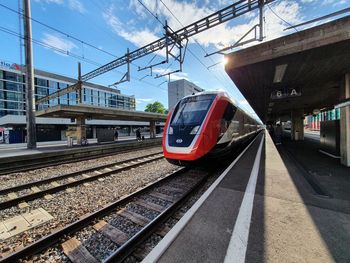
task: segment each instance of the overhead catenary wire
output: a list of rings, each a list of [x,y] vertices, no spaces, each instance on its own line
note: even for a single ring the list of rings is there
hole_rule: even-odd
[[[54,27],[40,21],[32,17],[30,19],[34,22],[35,22],[41,25],[65,36],[81,43],[92,48],[109,55],[114,57],[117,58],[117,56],[113,54],[94,45],[84,41],[74,36]],[[17,14],[22,15],[24,16],[23,12],[18,11],[9,7],[5,5],[0,3],[0,7],[2,7],[8,10]]]
[[[294,27],[293,26],[293,25],[289,23],[289,22],[284,19],[279,15],[268,5],[267,6],[274,15],[282,21],[291,27],[297,32],[300,32]]]
[[[164,0],[160,0],[160,1],[168,11],[177,21],[183,28],[184,26],[183,24],[171,10],[163,1]],[[195,39],[194,38],[195,43],[200,47],[205,54],[207,54],[207,52],[203,46]],[[213,59],[211,57],[207,57],[214,63],[215,63]]]
[[[43,42],[32,38],[32,43],[36,44],[45,48],[47,48],[60,53],[80,60],[85,61],[85,62],[98,67],[102,65],[102,64],[87,58],[74,53],[67,50],[64,50],[59,48]],[[0,31],[14,36],[19,38],[24,39],[24,36],[22,36],[18,33],[10,29],[0,26]],[[166,91],[165,89],[161,88],[154,84],[152,84],[146,81],[133,78],[131,79],[133,79],[146,84],[160,89]],[[116,72],[120,74],[125,74],[115,69],[112,69]]]
[[[38,40],[32,39],[33,43],[34,43],[43,47],[48,48],[49,48],[63,54],[86,62],[92,65],[97,66],[101,66],[103,65],[99,63],[91,60],[85,57],[84,55],[82,56],[79,55],[66,50],[61,49]],[[43,26],[48,28],[77,41],[85,45],[93,48],[99,51],[109,55],[113,57],[117,58],[117,56],[107,51],[95,46],[80,39],[52,26],[46,24],[32,17],[31,16],[31,20]],[[6,33],[19,37],[19,39],[23,39],[23,36],[11,30],[1,27],[1,29],[0,30]],[[0,3],[0,7],[2,7],[12,12],[22,16],[24,15],[22,12],[18,11]],[[147,82],[142,80],[136,79],[137,80],[146,84],[154,87],[159,88],[158,86]],[[135,63],[131,63],[134,67],[138,67]],[[121,74],[125,74],[117,70],[113,70]],[[8,32],[11,31],[13,32]]]
[[[157,21],[158,19],[158,22],[162,24],[163,27],[165,27],[165,24],[160,20],[156,14],[152,14],[154,13],[150,10],[149,9],[141,0],[138,0],[138,2],[152,15]]]
[[[203,61],[196,55],[195,54],[190,48],[188,48],[188,52],[204,67],[224,86],[227,86],[223,83],[224,82],[217,77],[210,69],[209,71],[208,65],[207,67]],[[160,1],[168,11],[177,21],[183,28],[184,26],[181,22],[171,10],[163,1],[164,0],[160,0]],[[194,39],[195,43],[200,47],[205,54],[207,54],[207,52],[200,44],[196,39]],[[209,57],[213,63],[215,63],[213,59],[210,57]]]

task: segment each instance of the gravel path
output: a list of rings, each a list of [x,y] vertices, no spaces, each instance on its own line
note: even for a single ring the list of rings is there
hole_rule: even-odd
[[[81,185],[74,188],[74,192],[69,192],[63,191],[53,194],[54,199],[48,200],[42,198],[29,202],[30,207],[23,209],[16,207],[0,211],[0,221],[28,211],[42,207],[52,215],[54,219],[43,225],[29,230],[6,240],[0,242],[0,252],[14,249],[19,246],[25,246],[37,240],[41,237],[48,234],[54,229],[64,226],[69,223],[76,221],[81,216],[87,213],[95,211],[100,208],[109,203],[117,200],[122,196],[133,192],[147,184],[160,178],[179,168],[170,164],[165,160],[158,161],[154,161],[139,168],[135,168],[107,177],[102,181],[95,181],[91,182],[87,185]],[[150,154],[150,148],[146,151]]]
[[[0,176],[1,182],[0,189],[3,189],[26,183],[33,181],[49,178],[56,176],[89,168],[95,167],[101,165],[108,164],[120,161],[158,152],[162,151],[161,147],[151,147],[153,148],[142,149],[125,153],[122,153],[104,157],[92,159],[84,161],[80,161],[76,163],[71,163],[48,167],[24,172],[14,173],[9,174]]]

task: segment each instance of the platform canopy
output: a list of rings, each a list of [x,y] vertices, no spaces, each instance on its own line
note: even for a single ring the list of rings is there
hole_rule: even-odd
[[[44,110],[38,111],[36,113],[36,117],[66,118],[79,118],[83,117],[86,119],[120,120],[139,121],[166,121],[167,115],[162,114],[139,111],[135,111],[127,110],[112,108],[99,107],[87,105],[57,105]]]
[[[311,113],[316,109],[320,110],[330,108],[340,102],[345,73],[350,73],[350,15],[343,18],[305,30],[235,52],[226,55],[228,62],[225,69],[227,73],[258,115],[263,122],[290,116],[291,110],[301,110],[306,114]]]

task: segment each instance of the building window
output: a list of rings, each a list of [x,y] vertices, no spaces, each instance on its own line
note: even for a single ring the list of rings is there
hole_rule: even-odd
[[[5,102],[5,107],[8,109],[19,110],[23,110],[24,108],[24,104],[19,102]]]
[[[36,93],[37,95],[46,96],[48,95],[48,88],[40,87],[36,87]]]
[[[58,82],[50,80],[49,81],[49,88],[54,89],[52,90],[57,90],[58,88]]]
[[[18,84],[11,82],[5,82],[5,89],[8,90],[13,91],[24,92],[24,85],[20,84]]]
[[[6,95],[6,99],[8,100],[17,101],[23,101],[25,100],[24,95],[24,93],[12,92],[8,92],[4,95]]]
[[[47,87],[48,85],[47,80],[39,78],[35,78],[36,84],[36,85],[44,87]]]
[[[6,70],[5,74],[5,78],[3,79],[10,80],[15,82],[19,82],[23,83],[23,76],[16,73],[11,72],[7,72]]]
[[[63,89],[69,86],[68,85],[67,83],[61,83],[60,81],[59,85],[59,89]]]

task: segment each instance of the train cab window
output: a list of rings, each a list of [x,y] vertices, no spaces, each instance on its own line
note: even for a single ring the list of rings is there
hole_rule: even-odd
[[[201,124],[205,117],[213,101],[214,96],[196,96],[194,97],[190,97],[184,100],[178,105],[175,113],[173,118],[171,122],[172,125],[186,125],[190,124],[195,125]]]

